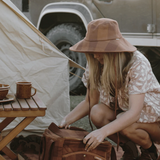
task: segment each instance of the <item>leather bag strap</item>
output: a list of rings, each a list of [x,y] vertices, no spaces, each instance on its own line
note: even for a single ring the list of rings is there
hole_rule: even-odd
[[[88,113],[89,123],[92,130],[93,132],[93,127],[91,121],[90,114],[91,110],[90,101],[90,83],[88,86],[88,96],[89,110],[89,115]]]
[[[52,147],[51,147],[54,142],[55,141],[48,136],[47,136],[45,137],[44,138],[44,145],[46,145],[42,148],[44,148],[44,154],[42,158],[44,160],[50,160],[50,151]]]
[[[115,119],[117,115],[117,108],[118,98],[118,94],[117,91],[118,93],[117,88],[117,76],[116,63],[115,59],[116,55],[116,52],[114,55],[114,64],[115,78]],[[117,132],[117,150],[118,152],[119,144],[119,140],[120,142],[119,137],[119,132]]]
[[[63,151],[63,147],[65,139],[66,138],[60,138],[60,139],[54,142],[54,151],[52,148],[52,153],[50,155],[50,159],[48,160],[62,160]],[[47,160],[46,158],[45,160]]]
[[[112,147],[111,152],[111,160],[117,160],[116,153],[114,147]]]

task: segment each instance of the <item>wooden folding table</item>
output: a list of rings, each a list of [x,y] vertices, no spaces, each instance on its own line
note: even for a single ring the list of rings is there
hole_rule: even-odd
[[[29,99],[16,99],[16,97],[14,101],[4,103],[0,103],[0,117],[5,117],[5,118],[0,124],[0,133],[4,129],[17,117],[24,117],[24,119],[16,126],[3,138],[1,138],[0,143],[0,151],[4,152],[7,156],[13,160],[14,160],[18,159],[17,155],[7,147],[8,142],[9,143],[27,126],[37,117],[40,117],[45,115],[46,106],[44,104],[37,95],[36,95]],[[4,158],[1,154],[0,156],[0,160],[4,160]]]

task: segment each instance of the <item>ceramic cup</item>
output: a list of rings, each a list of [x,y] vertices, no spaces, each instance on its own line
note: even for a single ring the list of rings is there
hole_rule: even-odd
[[[8,93],[9,88],[8,90],[8,88],[4,89],[0,89],[0,100],[1,100],[5,99]]]
[[[5,99],[8,93],[10,86],[6,84],[0,84],[0,100],[1,100]]]
[[[30,82],[17,82],[16,85],[17,89],[16,87],[16,97],[20,99],[27,99],[35,95],[37,90],[33,87],[32,88],[32,83]],[[34,93],[32,95],[31,93],[32,89],[34,89]]]

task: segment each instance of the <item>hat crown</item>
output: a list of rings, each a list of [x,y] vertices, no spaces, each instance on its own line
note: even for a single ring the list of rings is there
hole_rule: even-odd
[[[105,18],[101,18],[91,21],[88,25],[88,27],[87,32],[85,38],[80,41],[70,48],[71,51],[73,51],[85,53],[90,53],[99,52],[103,53],[120,52],[132,52],[136,51],[136,48],[125,39],[120,32],[119,27],[117,21],[111,19]]]
[[[90,41],[102,41],[113,40],[120,39],[122,36],[120,32],[119,27],[117,22],[111,19],[103,18],[102,18],[98,20],[94,20],[89,23],[88,26],[86,35],[85,40]]]

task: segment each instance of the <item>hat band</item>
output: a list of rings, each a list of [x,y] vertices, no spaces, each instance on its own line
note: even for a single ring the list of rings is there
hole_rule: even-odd
[[[114,39],[101,40],[86,40],[88,39],[84,38],[85,41],[91,42],[104,41],[109,41],[120,40],[122,37]]]

